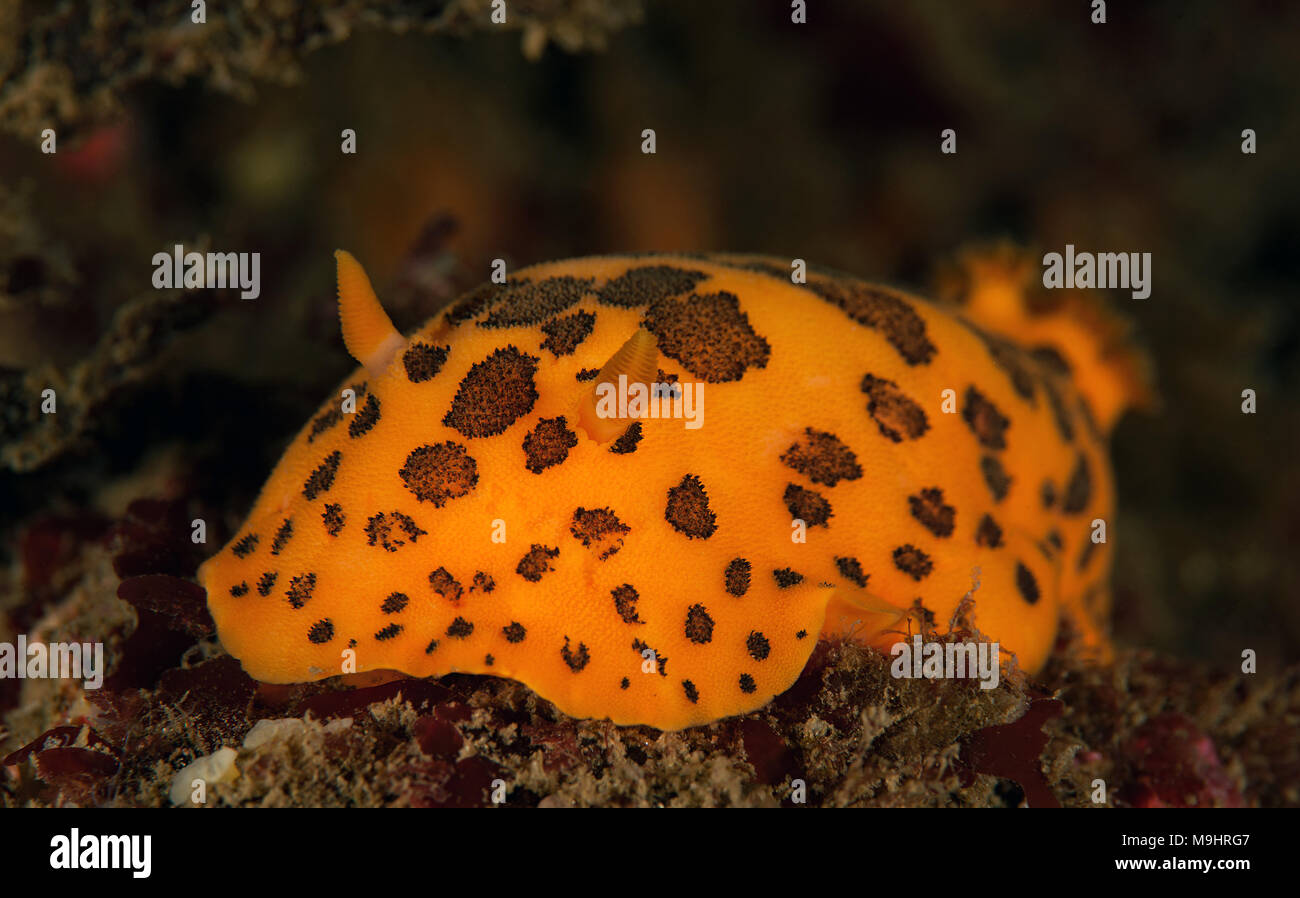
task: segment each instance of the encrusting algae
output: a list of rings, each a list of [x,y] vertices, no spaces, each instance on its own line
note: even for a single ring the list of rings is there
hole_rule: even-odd
[[[199,572],[222,643],[253,678],[270,684],[311,681],[353,672],[396,670],[419,678],[463,671],[517,679],[573,716],[676,730],[757,709],[794,684],[820,636],[844,636],[887,651],[919,618],[946,625],[980,571],[971,622],[1025,671],[1042,669],[1063,622],[1094,655],[1106,655],[1111,551],[1103,536],[1115,502],[1106,440],[1123,408],[1146,397],[1130,357],[1098,349],[1103,335],[1073,309],[1033,310],[1009,265],[970,265],[960,304],[941,305],[839,275],[814,271],[797,284],[783,259],[729,255],[596,257],[537,265],[467,295],[405,339],[393,327],[355,259],[339,252],[340,315],[347,349],[362,365],[299,434],[273,472],[242,529]],[[660,417],[641,416],[634,399],[610,415],[610,390],[655,379]]]

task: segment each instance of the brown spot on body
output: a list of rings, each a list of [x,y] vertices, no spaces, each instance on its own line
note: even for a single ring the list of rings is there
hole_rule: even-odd
[[[697,603],[688,608],[684,631],[687,638],[692,642],[698,644],[707,644],[713,640],[714,621],[707,611],[705,606]]]
[[[667,374],[662,369],[658,369],[655,383],[652,386],[652,395],[659,398],[677,400],[682,398],[682,392],[678,382],[680,377],[676,374]]]
[[[1021,397],[1032,402],[1035,398],[1034,378],[1029,369],[1023,351],[1011,342],[988,333],[962,319],[964,324],[981,339],[994,363],[998,367],[1006,374],[1017,394]]]
[[[487,593],[491,593],[495,588],[495,582],[491,575],[481,571],[477,571],[474,576],[472,582],[471,591],[478,590]]]
[[[792,276],[794,271],[793,267],[787,268],[761,260],[757,259],[741,262],[715,260],[719,263],[740,270],[760,272],[777,280],[788,286],[795,285]]]
[[[737,558],[729,562],[725,572],[724,580],[726,591],[732,595],[739,597],[745,595],[750,586],[752,565],[747,559]]]
[[[756,683],[752,675],[746,673],[742,673],[739,678],[738,685],[742,692],[750,695],[756,691]]]
[[[345,523],[345,517],[340,504],[326,504],[322,515],[322,519],[327,533],[332,537],[337,537],[341,531]]]
[[[914,581],[920,581],[931,573],[933,569],[933,562],[925,552],[910,544],[906,544],[896,548],[892,555],[895,566],[901,571],[909,575]]]
[[[1077,458],[1076,463],[1065,489],[1065,493],[1062,506],[1062,511],[1067,514],[1077,514],[1083,512],[1089,503],[1091,498],[1092,485],[1090,471],[1086,458],[1081,453]]]
[[[1077,571],[1082,572],[1086,569],[1093,555],[1097,548],[1098,543],[1094,542],[1090,534],[1085,537],[1082,550],[1080,551],[1077,563]]]
[[[517,621],[513,621],[508,625],[503,628],[503,634],[509,643],[516,644],[523,641],[526,637],[526,630],[524,626]]]
[[[1002,529],[989,514],[985,514],[981,519],[977,527],[975,539],[977,545],[988,548],[999,548],[1002,544]]]
[[[448,500],[466,495],[474,489],[478,482],[477,461],[468,454],[465,447],[450,441],[439,444],[416,447],[408,456],[399,474],[407,488],[418,500],[432,502],[435,507],[442,507]]]
[[[980,461],[981,472],[995,502],[1000,502],[1007,496],[1012,479],[996,456],[989,455],[983,455]]]
[[[594,314],[580,310],[571,315],[555,318],[541,325],[541,330],[546,334],[546,338],[541,344],[541,348],[548,349],[556,357],[571,355],[582,342],[590,335],[596,319]]]
[[[920,597],[916,597],[908,610],[912,618],[918,622],[920,631],[924,635],[928,635],[934,628],[936,621],[936,617],[933,611],[927,608]]]
[[[697,688],[690,679],[685,679],[681,681],[683,689],[687,699],[692,703],[697,703],[699,698],[699,693]]]
[[[530,582],[538,582],[544,573],[554,570],[550,565],[550,559],[559,555],[559,549],[537,544],[533,544],[528,552],[523,557],[517,566],[516,572]]]
[[[717,383],[739,380],[749,367],[765,368],[770,356],[770,345],[753,330],[735,295],[723,292],[677,300],[669,299],[656,302],[646,312],[643,324],[658,340],[659,350],[665,355],[678,361],[691,373],[704,381]]]
[[[1041,501],[1044,509],[1049,509],[1053,507],[1057,499],[1056,488],[1050,478],[1045,478],[1041,485],[1040,490]]]
[[[640,639],[635,639],[632,643],[632,648],[642,660],[646,660],[643,654],[647,651],[651,652],[653,657],[657,672],[662,676],[666,677],[667,671],[668,657],[663,655]]]
[[[350,437],[355,439],[369,432],[380,419],[380,408],[378,399],[371,393],[366,399],[361,408],[357,410],[349,424],[348,431]]]
[[[571,671],[578,673],[589,663],[590,657],[589,651],[586,645],[580,641],[576,651],[570,649],[570,642],[569,637],[565,635],[565,642],[561,650],[562,658]]]
[[[620,521],[610,508],[593,509],[579,508],[575,510],[570,529],[571,534],[582,542],[583,546],[589,548],[594,545],[600,560],[605,560],[619,550],[623,544],[623,535],[630,532],[630,527]]]
[[[998,410],[996,406],[973,386],[968,386],[965,394],[962,412],[962,416],[981,445],[991,449],[1001,450],[1006,448],[1005,433],[1011,422]]]
[[[640,421],[634,421],[612,444],[609,451],[616,454],[629,454],[636,451],[637,445],[642,440],[642,425]]]
[[[539,474],[547,468],[560,464],[566,460],[570,449],[578,445],[577,435],[568,428],[564,415],[554,418],[542,418],[523,440],[523,448],[526,468],[534,474]]]
[[[463,639],[471,635],[474,629],[474,624],[464,619],[463,617],[457,616],[448,627],[446,631],[447,636],[453,638]]]
[[[250,532],[233,544],[231,550],[234,555],[239,558],[244,558],[251,554],[255,549],[259,541],[259,535]]]
[[[630,687],[630,681],[627,677],[623,677],[620,682],[620,689],[625,690]]]
[[[264,572],[260,578],[257,585],[257,590],[260,595],[264,597],[268,596],[273,588],[278,576],[278,572]]]
[[[914,440],[922,436],[929,428],[928,419],[923,409],[901,391],[895,383],[866,373],[859,389],[868,396],[867,411],[876,423],[880,433],[897,444],[905,439]]]
[[[439,647],[439,640],[435,638],[429,642],[424,651],[427,656],[431,654]]]
[[[716,516],[709,506],[708,497],[700,478],[693,474],[686,474],[678,485],[668,490],[665,518],[677,531],[684,534],[689,538],[708,539],[717,529]]]
[[[270,555],[278,556],[287,544],[293,533],[292,517],[285,519],[273,538]]]
[[[429,574],[429,582],[433,590],[442,597],[450,601],[455,602],[459,600],[463,592],[461,584],[442,566]]]
[[[247,594],[249,590],[249,587],[246,581],[233,585],[232,584],[229,591],[231,596],[236,598],[241,597]]]
[[[534,379],[539,359],[510,345],[496,350],[484,360],[474,364],[461,382],[449,410],[441,422],[471,439],[499,435],[521,417],[531,411],[538,397]]]
[[[1021,562],[1017,562],[1016,575],[1016,585],[1023,599],[1031,605],[1037,603],[1040,597],[1040,590],[1036,579],[1030,570]]]
[[[401,613],[409,603],[409,598],[406,594],[399,592],[393,592],[384,599],[380,609],[382,613],[387,614]]]
[[[317,496],[331,488],[341,461],[341,452],[337,450],[328,455],[312,473],[304,484],[303,495],[309,501],[313,501]]]
[[[746,642],[746,649],[753,660],[762,662],[769,657],[771,648],[769,641],[761,631],[751,631],[747,637]]]
[[[1068,443],[1073,441],[1074,437],[1073,417],[1066,405],[1052,377],[1045,377],[1041,382],[1050,407],[1057,430],[1063,441]]]
[[[337,424],[342,418],[342,411],[337,407],[332,407],[313,419],[307,440],[309,444],[317,437]]]
[[[416,524],[412,518],[400,512],[380,512],[368,519],[365,529],[369,546],[381,546],[385,551],[395,552],[409,541],[413,543],[418,542],[418,537],[427,533]]]
[[[403,364],[408,380],[415,384],[429,381],[440,371],[447,358],[450,346],[439,347],[421,342],[415,342],[410,345],[403,355]]]
[[[909,496],[908,500],[912,516],[928,530],[936,536],[942,538],[950,537],[954,529],[955,521],[955,507],[945,504],[942,490],[937,487],[923,488],[918,495]]]
[[[639,600],[639,594],[635,588],[629,584],[623,584],[611,590],[616,611],[621,619],[626,623],[633,624],[641,624],[645,622],[639,618],[635,603]]]
[[[396,623],[391,623],[386,626],[374,634],[375,641],[386,641],[394,638],[400,634],[404,629],[403,625]]]
[[[804,581],[804,576],[790,568],[782,568],[771,571],[778,588],[785,589],[795,586]]]
[[[583,368],[578,371],[575,376],[577,381],[582,382],[588,382],[593,380],[600,375],[599,369]]]
[[[828,500],[816,491],[804,488],[792,483],[788,483],[783,494],[783,500],[792,518],[802,520],[809,526],[828,526],[828,521],[834,514]]]
[[[468,294],[448,311],[445,319],[448,324],[455,326],[478,317],[482,312],[494,305],[501,294],[510,287],[529,283],[528,279],[513,279],[506,285],[500,285],[489,282],[480,285]]]
[[[702,272],[665,265],[633,267],[621,275],[608,281],[597,293],[598,300],[603,304],[623,308],[633,308],[670,298],[693,290],[698,283],[708,277]]]
[[[295,609],[300,609],[310,600],[316,584],[316,574],[310,572],[305,574],[291,578],[289,587],[286,593],[286,598],[290,606]]]
[[[1031,357],[1040,364],[1058,376],[1066,377],[1070,376],[1072,369],[1068,362],[1055,347],[1045,344],[1041,344],[1033,347],[1029,350]]]
[[[881,332],[909,365],[928,364],[938,350],[928,338],[925,321],[906,300],[881,288],[848,281],[832,281],[821,278],[809,281],[806,287],[841,309],[854,321]]]
[[[799,441],[791,445],[780,458],[781,462],[817,483],[833,487],[841,480],[856,480],[862,476],[862,470],[853,451],[831,433],[816,430],[808,427]]]
[[[1106,437],[1102,432],[1091,406],[1085,397],[1081,395],[1076,395],[1077,405],[1079,413],[1090,436],[1095,443],[1102,444],[1106,443]]]
[[[547,278],[536,282],[520,281],[509,285],[494,298],[491,313],[477,325],[484,328],[498,328],[539,324],[566,310],[580,300],[584,294],[590,291],[594,282],[590,279],[581,279],[566,275]]]
[[[308,639],[311,643],[319,645],[327,643],[332,640],[334,633],[334,627],[333,623],[330,619],[326,618],[313,623],[309,629],[308,634]]]
[[[861,588],[865,588],[869,579],[869,575],[865,574],[858,559],[851,557],[835,557],[835,563],[841,575]]]

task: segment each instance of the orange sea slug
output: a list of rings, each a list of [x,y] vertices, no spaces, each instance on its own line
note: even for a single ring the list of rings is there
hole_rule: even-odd
[[[592,257],[538,265],[468,294],[407,338],[395,331],[354,258],[338,253],[340,312],[346,346],[362,365],[306,425],[274,470],[242,529],[199,571],[222,643],[255,679],[276,683],[316,680],[349,671],[397,670],[417,677],[469,671],[518,679],[571,715],[675,729],[756,709],[793,684],[819,636],[845,634],[886,650],[920,611],[944,629],[979,569],[972,622],[1030,673],[1043,666],[1063,621],[1091,648],[1104,652],[1111,547],[1092,538],[1114,507],[1106,437],[1123,408],[1141,396],[1133,368],[1096,338],[1098,327],[1069,306],[1034,311],[1023,299],[1023,268],[971,258],[960,305],[941,305],[839,275],[813,272],[792,284],[790,261],[745,255]],[[676,402],[690,389],[699,417],[611,417],[594,411],[598,388],[626,381],[670,383]]]

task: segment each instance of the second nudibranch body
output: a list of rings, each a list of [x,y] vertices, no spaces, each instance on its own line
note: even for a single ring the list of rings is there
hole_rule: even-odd
[[[281,683],[335,677],[349,652],[359,671],[390,669],[421,677],[468,671],[518,679],[571,715],[674,729],[756,709],[794,683],[820,635],[852,637],[884,649],[920,627],[945,632],[968,594],[965,620],[1028,672],[1041,668],[1064,624],[1091,647],[1103,647],[1111,549],[1093,536],[1114,506],[1106,437],[1127,398],[1125,381],[1066,316],[1028,312],[1013,278],[994,272],[973,279],[964,306],[939,305],[884,287],[818,271],[793,284],[789,260],[744,256],[632,256],[585,258],[537,265],[467,295],[406,338],[391,330],[355,260],[340,254],[341,315],[349,349],[364,363],[308,422],[276,467],[236,538],[200,570],[221,641],[255,679]],[[653,379],[693,390],[699,426],[673,416],[593,423],[590,404],[598,383]],[[345,411],[339,395],[349,388],[356,402]]]

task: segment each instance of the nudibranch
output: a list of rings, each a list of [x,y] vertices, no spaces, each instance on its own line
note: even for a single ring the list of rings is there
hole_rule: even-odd
[[[346,347],[361,365],[307,423],[275,468],[241,530],[199,571],[221,642],[254,679],[272,683],[313,681],[351,671],[397,671],[420,678],[462,671],[515,678],[574,717],[678,729],[757,709],[792,685],[820,637],[849,637],[885,651],[924,619],[943,633],[966,595],[963,614],[1026,672],[1041,669],[1063,627],[1090,651],[1106,652],[1111,545],[1094,537],[1114,505],[1107,436],[1124,408],[1142,398],[1141,377],[1075,297],[1040,308],[1026,300],[1027,270],[995,255],[970,258],[957,302],[939,303],[816,268],[792,279],[802,263],[759,256],[685,255],[594,257],[536,265],[465,295],[406,338],[395,330],[356,259],[338,252],[339,313]],[[606,403],[614,385],[649,382],[659,402]]]

